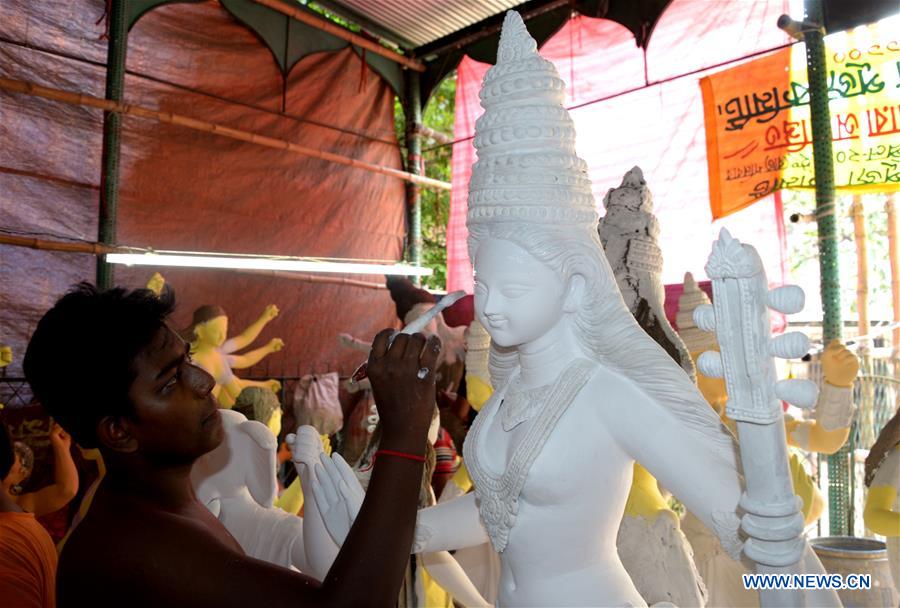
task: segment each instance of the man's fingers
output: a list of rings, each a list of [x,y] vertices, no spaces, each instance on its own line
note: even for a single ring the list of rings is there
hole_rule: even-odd
[[[421,367],[427,368],[432,372],[434,372],[436,367],[438,358],[441,350],[441,342],[439,337],[437,335],[429,337],[421,353],[420,360]]]
[[[390,339],[395,330],[387,328],[377,333],[370,352],[369,362],[371,363],[374,358],[379,358],[384,357],[388,350]]]
[[[408,345],[411,337],[409,334],[398,333],[395,337],[390,347],[388,356],[392,358],[397,359],[404,357]]]
[[[412,360],[418,363],[421,357],[421,355],[426,343],[426,339],[424,335],[420,333],[416,333],[409,336],[409,340],[404,353],[404,358]]]

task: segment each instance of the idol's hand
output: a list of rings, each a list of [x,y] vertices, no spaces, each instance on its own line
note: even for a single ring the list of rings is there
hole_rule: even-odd
[[[859,366],[858,358],[839,341],[835,339],[829,343],[821,358],[823,374],[825,381],[835,387],[847,388],[852,387],[858,372]]]
[[[305,465],[309,473],[312,474],[321,454],[323,454],[324,450],[320,436],[317,430],[313,426],[306,425],[298,428],[296,435],[292,433],[286,436],[285,440],[291,452],[291,459],[295,466],[299,474],[303,474],[300,469],[301,465]]]
[[[316,477],[312,485],[312,495],[327,530],[336,545],[342,546],[361,507],[365,494],[357,478],[347,463],[338,453],[330,458],[323,453],[315,467]]]

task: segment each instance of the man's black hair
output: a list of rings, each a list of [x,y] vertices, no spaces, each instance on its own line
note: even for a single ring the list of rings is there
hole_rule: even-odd
[[[15,461],[15,455],[12,441],[6,425],[0,420],[0,481],[6,478],[9,474]]]
[[[149,345],[154,335],[175,307],[174,293],[168,288],[158,297],[148,289],[127,290],[122,288],[100,290],[88,283],[80,283],[65,295],[43,316],[30,340],[24,359],[24,372],[36,398],[62,427],[83,447],[97,447],[96,427],[100,420],[107,416],[126,416],[134,412],[127,393],[136,375],[132,365],[136,356]]]

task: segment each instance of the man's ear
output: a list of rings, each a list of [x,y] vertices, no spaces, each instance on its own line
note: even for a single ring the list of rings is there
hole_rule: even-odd
[[[106,416],[99,421],[97,427],[97,437],[100,444],[114,451],[125,453],[131,453],[136,451],[138,447],[138,441],[130,434],[129,426],[121,416]]]
[[[571,276],[568,282],[563,309],[563,312],[570,313],[576,312],[582,307],[586,291],[586,280],[584,276],[576,273]]]

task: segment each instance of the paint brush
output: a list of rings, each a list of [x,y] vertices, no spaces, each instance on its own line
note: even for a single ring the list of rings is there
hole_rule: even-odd
[[[465,296],[465,291],[459,290],[447,294],[430,309],[420,317],[414,320],[401,330],[393,334],[389,339],[389,346],[398,334],[413,334],[421,331],[439,314],[445,309],[449,307]],[[364,362],[356,369],[351,377],[351,382],[359,382],[367,377],[367,361]]]

